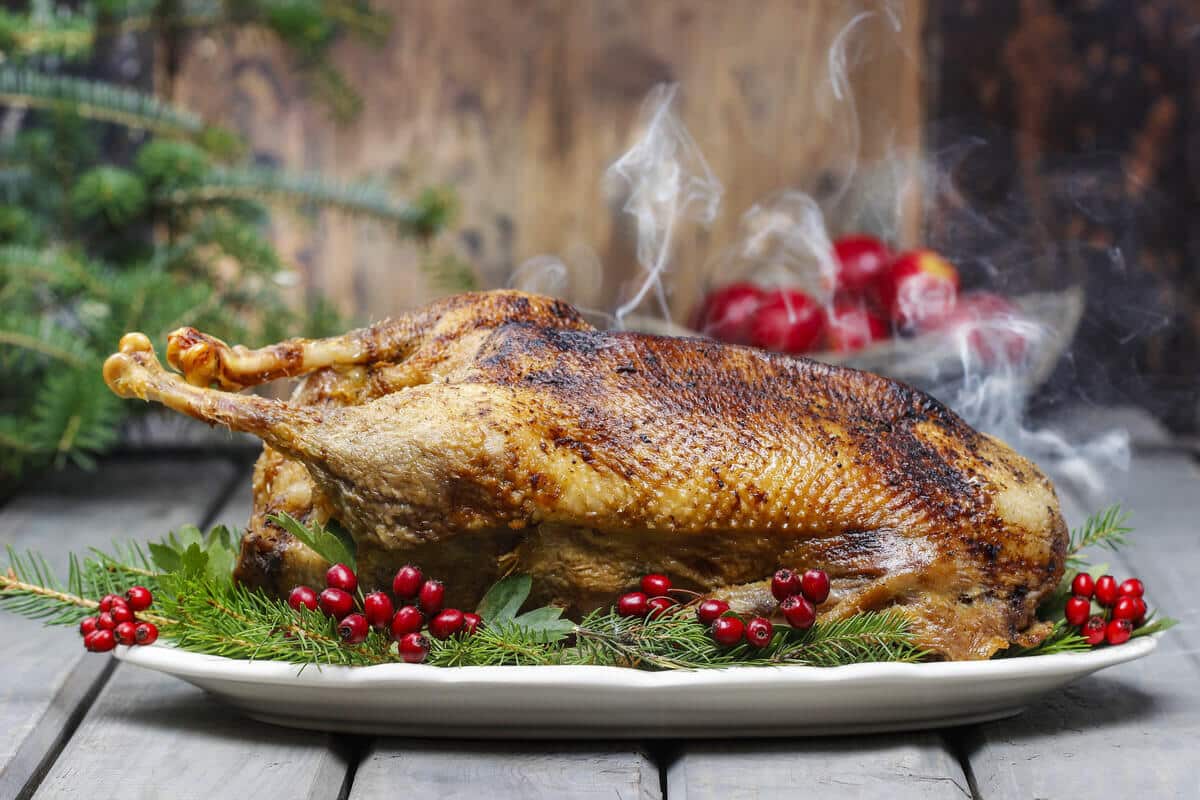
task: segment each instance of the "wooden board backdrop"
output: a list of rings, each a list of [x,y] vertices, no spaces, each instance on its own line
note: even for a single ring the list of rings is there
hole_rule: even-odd
[[[850,155],[870,164],[919,148],[921,120],[921,3],[917,0],[852,3],[839,0],[761,0],[750,4],[711,0],[386,0],[377,4],[395,18],[386,46],[341,42],[335,60],[366,101],[362,116],[349,126],[337,127],[268,40],[252,31],[201,41],[190,48],[171,92],[175,100],[246,133],[260,160],[347,178],[381,177],[400,194],[431,184],[450,184],[457,192],[462,211],[447,244],[472,261],[484,286],[504,285],[515,265],[542,253],[566,254],[575,266],[596,258],[605,270],[602,283],[575,275],[571,300],[608,308],[636,269],[630,227],[601,189],[604,169],[633,142],[639,106],[655,83],[680,82],[680,114],[726,191],[720,216],[709,231],[688,230],[678,239],[673,301],[677,319],[697,296],[703,265],[734,239],[741,213],[773,192],[789,188],[816,191],[842,181]],[[344,309],[376,318],[422,302],[433,292],[418,268],[418,252],[368,224],[324,216],[275,222],[275,237],[306,279],[307,289],[325,293]],[[857,154],[845,104],[835,101],[830,82],[830,47],[854,16],[871,11],[849,34],[850,87],[860,121]],[[912,234],[913,216],[903,212],[888,223]]]

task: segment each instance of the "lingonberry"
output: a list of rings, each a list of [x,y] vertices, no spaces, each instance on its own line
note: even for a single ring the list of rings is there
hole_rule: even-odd
[[[629,617],[645,616],[648,609],[648,598],[643,592],[630,592],[620,597],[617,604],[617,611],[619,615]]]
[[[777,571],[773,576],[771,582],[771,591],[776,600],[781,602],[790,596],[802,593],[802,577],[792,570],[784,568]]]
[[[115,637],[118,643],[122,645],[129,646],[135,644],[136,623],[129,621],[125,621],[118,624],[114,630]]]
[[[1112,615],[1114,619],[1122,619],[1132,621],[1137,619],[1139,615],[1138,598],[1129,596],[1121,596],[1117,601],[1113,608]]]
[[[338,563],[331,566],[326,573],[326,584],[327,588],[339,589],[348,592],[354,592],[357,587],[358,582],[355,574],[347,565]]]
[[[135,615],[128,605],[124,604],[114,605],[109,613],[115,623],[119,624],[132,621]]]
[[[293,609],[298,611],[302,607],[315,611],[318,607],[318,597],[316,592],[310,587],[301,585],[292,589],[288,597],[288,603]]]
[[[466,636],[474,635],[482,624],[482,618],[477,614],[470,612],[465,612],[463,616],[464,618],[463,631]]]
[[[393,581],[393,593],[400,599],[408,599],[416,597],[424,581],[424,577],[420,569],[411,565],[407,565],[398,570]]]
[[[352,612],[354,607],[354,600],[352,595],[347,591],[337,588],[327,588],[320,593],[318,600],[320,609],[327,615],[339,620]]]
[[[384,628],[389,626],[393,617],[394,609],[391,598],[385,592],[372,592],[363,598],[363,613],[368,623],[374,628]]]
[[[80,623],[79,630],[81,636],[85,637],[89,634],[98,629],[98,618],[95,616],[85,617]]]
[[[1118,585],[1112,575],[1104,575],[1095,581],[1095,599],[1102,607],[1109,608],[1114,605],[1118,597]]]
[[[1143,582],[1136,578],[1129,578],[1120,584],[1118,591],[1119,596],[1141,598],[1144,596],[1144,586]]]
[[[823,570],[811,569],[804,573],[801,580],[803,595],[815,605],[820,605],[827,599],[830,593],[830,580],[827,574]]]
[[[671,598],[662,596],[657,596],[649,599],[647,603],[647,614],[649,618],[656,618],[662,616],[668,612],[668,610],[675,606],[675,602]]]
[[[463,611],[452,608],[443,610],[431,619],[428,626],[430,634],[436,638],[442,640],[447,639],[461,630],[465,621]]]
[[[136,612],[145,610],[151,606],[153,601],[153,596],[150,590],[143,586],[137,585],[127,590],[125,594],[126,601],[131,609]]]
[[[110,612],[115,604],[127,604],[126,599],[116,594],[108,594],[103,596],[99,602],[99,612]]]
[[[424,615],[415,605],[406,605],[397,610],[391,621],[390,629],[393,639],[398,641],[405,635],[419,631],[424,624]]]
[[[1105,632],[1105,639],[1109,645],[1118,645],[1128,641],[1130,639],[1133,629],[1133,625],[1131,621],[1127,619],[1114,619],[1108,622]]]
[[[745,631],[745,626],[740,618],[733,616],[726,616],[719,618],[712,623],[711,634],[714,640],[720,645],[726,647],[731,647],[738,644],[742,641]]]
[[[97,629],[113,630],[117,624],[110,612],[102,612],[97,617]]]
[[[697,618],[700,623],[707,626],[711,624],[729,610],[729,603],[718,599],[708,598],[699,603],[697,607]]]
[[[645,575],[641,578],[640,585],[641,591],[651,598],[661,596],[665,596],[672,589],[672,583],[666,575],[655,573]]]
[[[113,631],[108,629],[98,629],[84,637],[84,645],[87,650],[91,652],[105,652],[110,651],[115,647],[116,639]]]
[[[791,627],[804,630],[812,627],[816,618],[815,606],[803,595],[793,595],[780,603],[780,609],[788,623]]]
[[[440,581],[430,579],[425,581],[421,586],[418,595],[418,602],[421,608],[426,614],[433,615],[437,613],[443,608],[445,591],[444,586]]]
[[[1093,615],[1085,624],[1081,629],[1081,634],[1090,646],[1096,646],[1105,640],[1106,623],[1103,617],[1098,615]]]
[[[1094,595],[1095,585],[1094,580],[1090,574],[1086,572],[1081,572],[1076,575],[1072,581],[1071,588],[1073,594],[1077,596],[1090,599]]]
[[[410,663],[420,663],[424,661],[428,653],[429,645],[425,637],[416,631],[405,635],[400,639],[398,647],[399,652],[404,661]]]
[[[142,622],[137,624],[135,631],[135,642],[139,645],[149,645],[154,643],[158,637],[158,629],[153,623],[147,622]]]
[[[754,617],[747,623],[745,631],[746,639],[754,646],[759,648],[766,647],[771,641],[773,634],[773,625],[769,620],[763,617]]]
[[[348,644],[358,644],[364,642],[370,629],[367,619],[363,614],[351,613],[341,619],[337,628],[338,634],[342,641]]]
[[[1082,626],[1087,620],[1090,614],[1091,606],[1091,601],[1085,597],[1077,596],[1073,596],[1066,602],[1065,613],[1065,618],[1068,623],[1075,626]]]

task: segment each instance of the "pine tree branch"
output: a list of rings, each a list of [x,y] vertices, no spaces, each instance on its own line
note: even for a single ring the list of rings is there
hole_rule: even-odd
[[[88,366],[88,362],[79,354],[33,336],[16,331],[0,330],[0,345],[7,345],[39,353],[76,368],[84,368]]]
[[[1097,546],[1116,551],[1127,544],[1127,537],[1133,530],[1128,524],[1129,515],[1123,512],[1118,504],[1114,504],[1104,510],[1092,515],[1078,528],[1071,532],[1067,552],[1067,569],[1078,569],[1087,563],[1087,559],[1082,555],[1082,551],[1087,548]]]

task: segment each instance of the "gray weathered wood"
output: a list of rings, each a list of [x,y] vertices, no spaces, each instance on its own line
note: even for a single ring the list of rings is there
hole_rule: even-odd
[[[247,720],[190,685],[170,677],[126,665],[120,665],[41,784],[35,797],[86,796],[92,798],[179,798],[244,797],[335,798],[349,772],[346,752],[336,747],[333,735],[278,728]],[[244,470],[236,489],[212,516],[215,521],[243,527],[250,511],[249,470]],[[155,768],[130,769],[134,762]]]
[[[1184,622],[1164,637],[1157,653],[1148,660],[1115,668],[1078,683],[1014,720],[974,728],[968,740],[969,760],[982,797],[1009,798],[1133,795],[1158,798],[1194,798],[1200,796],[1200,766],[1195,755],[1200,736],[1200,644],[1190,588],[1197,585],[1200,541],[1195,533],[1196,512],[1200,509],[1200,474],[1189,459],[1157,450],[1151,455],[1135,454],[1131,470],[1104,493],[1091,493],[1060,479],[1060,493],[1072,525],[1110,502],[1120,501],[1131,514],[1136,533],[1131,548],[1120,554],[1098,553],[1096,560],[1109,562],[1118,576],[1137,574],[1147,582],[1147,598]],[[1128,426],[1141,441],[1162,441],[1163,434],[1146,415],[1094,411],[1089,415],[1095,430]]]
[[[924,800],[971,798],[969,783],[958,762],[935,733],[808,739],[687,744],[667,771],[667,796],[673,800],[726,800],[794,796],[808,798],[877,798]]]
[[[185,523],[196,521],[211,508],[235,471],[229,462],[205,459],[186,461],[175,460],[152,463],[107,463],[91,474],[72,470],[42,478],[0,511],[0,546],[40,550],[60,573],[65,572],[67,553],[91,546],[107,547],[114,539],[149,538]],[[0,687],[0,797],[15,797],[36,776],[56,750],[62,738],[111,667],[110,658],[86,655],[72,630],[42,630],[39,623],[0,612],[0,639],[6,642],[4,679]]]
[[[474,800],[483,796],[492,800],[564,800],[598,798],[649,800],[661,797],[658,768],[643,752],[625,744],[608,745],[595,743],[568,745],[535,742],[518,744],[378,739],[356,772],[349,800],[371,800],[392,796],[435,797],[444,800]]]

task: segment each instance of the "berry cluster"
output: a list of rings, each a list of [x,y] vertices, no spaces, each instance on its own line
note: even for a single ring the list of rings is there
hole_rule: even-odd
[[[649,574],[642,577],[639,590],[619,597],[616,608],[621,616],[654,618],[671,613],[678,613],[687,606],[694,605],[697,621],[708,628],[714,641],[723,647],[733,647],[745,641],[757,648],[764,648],[771,643],[775,628],[767,617],[756,616],[747,621],[732,613],[727,602],[714,598],[698,598],[692,603],[681,605],[671,597],[672,583],[666,575]],[[771,590],[779,605],[780,611],[791,627],[803,630],[810,628],[816,620],[816,607],[826,600],[830,592],[830,580],[823,570],[809,570],[801,574],[782,568],[772,577]]]
[[[353,645],[363,643],[372,627],[397,642],[399,655],[408,663],[421,663],[429,653],[429,644],[422,630],[441,641],[459,633],[470,637],[478,630],[483,620],[476,614],[444,606],[445,586],[439,581],[426,578],[418,567],[406,565],[396,573],[392,585],[393,597],[382,591],[375,591],[363,596],[358,591],[358,578],[345,564],[335,564],[326,572],[326,588],[318,594],[309,586],[297,586],[289,593],[288,602],[293,609],[319,610],[338,621],[337,632],[343,642]],[[361,600],[361,611],[356,611],[357,600]]]
[[[157,627],[151,622],[138,620],[135,614],[149,608],[153,601],[152,593],[145,587],[133,586],[124,595],[108,594],[99,601],[98,615],[82,619],[79,628],[85,648],[90,652],[110,652],[117,645],[150,645],[159,637]]]
[[[1081,572],[1074,577],[1071,584],[1072,594],[1065,607],[1065,617],[1068,623],[1079,628],[1082,635],[1093,647],[1105,642],[1110,645],[1122,644],[1130,639],[1134,630],[1145,622],[1148,608],[1144,598],[1144,586],[1141,580],[1132,577],[1118,585],[1113,575],[1105,575],[1095,580],[1089,573]],[[1093,615],[1093,603],[1102,610]]]

